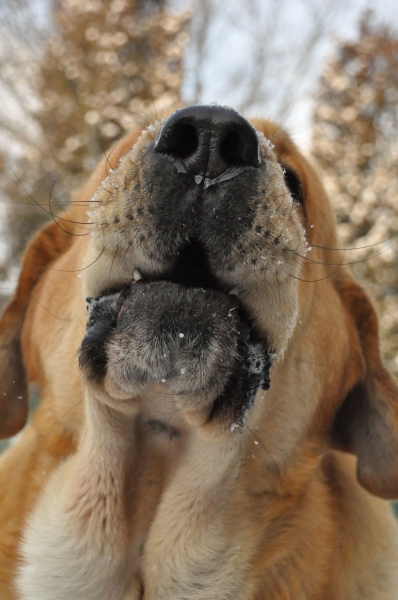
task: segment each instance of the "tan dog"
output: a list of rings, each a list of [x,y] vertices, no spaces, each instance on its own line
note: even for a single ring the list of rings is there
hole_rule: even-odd
[[[68,213],[39,232],[26,252],[17,290],[3,316],[1,327],[2,369],[0,407],[2,436],[14,434],[26,421],[27,380],[41,385],[41,402],[31,422],[0,462],[0,597],[42,600],[288,600],[392,600],[398,597],[398,529],[388,503],[378,498],[398,497],[398,390],[379,358],[377,319],[370,301],[343,264],[331,207],[314,171],[281,129],[269,121],[248,122],[231,110],[213,106],[188,108],[125,138],[107,160],[101,164]],[[85,297],[90,296],[86,332]]]

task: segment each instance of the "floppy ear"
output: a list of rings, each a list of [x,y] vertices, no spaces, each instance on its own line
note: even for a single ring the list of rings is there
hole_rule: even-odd
[[[382,363],[379,350],[378,323],[375,311],[368,297],[362,288],[352,280],[347,280],[338,288],[343,302],[354,318],[358,332],[365,365],[365,375],[349,392],[336,415],[332,431],[332,441],[335,448],[356,454],[358,459],[357,468],[357,476],[361,485],[371,493],[386,499],[398,498],[398,388],[392,377]]]
[[[15,292],[6,307],[0,321],[0,439],[14,435],[25,425],[28,413],[28,394],[26,373],[23,361],[21,345],[21,333],[27,308],[31,299],[32,290],[50,263],[67,249],[71,242],[72,237],[68,232],[61,230],[56,223],[52,222],[37,233],[31,242],[24,256],[18,284]]]

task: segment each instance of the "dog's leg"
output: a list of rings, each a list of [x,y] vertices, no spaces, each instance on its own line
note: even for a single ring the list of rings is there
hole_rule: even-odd
[[[244,505],[239,506],[241,512],[237,526],[237,535],[231,529],[231,521],[229,513],[240,474],[241,459],[240,446],[240,433],[236,431],[209,439],[199,427],[190,436],[184,459],[163,496],[151,528],[145,551],[143,577],[145,584],[145,599],[180,600],[187,598],[191,600],[228,600],[245,598],[244,572],[246,565],[239,550],[242,539],[238,533],[246,518]]]
[[[134,424],[134,413],[127,417],[107,407],[89,392],[86,399],[87,413],[87,424],[79,450],[75,455],[59,468],[50,481],[34,513],[25,536],[24,551],[26,562],[19,580],[21,598],[28,600],[92,600],[122,600],[125,596],[125,590],[129,589],[129,599],[139,598],[139,582],[134,583],[134,575],[128,567],[129,529],[126,520],[125,492],[126,474],[135,459]]]

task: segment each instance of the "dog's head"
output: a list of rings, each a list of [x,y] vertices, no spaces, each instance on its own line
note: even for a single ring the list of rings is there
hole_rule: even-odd
[[[268,349],[276,353],[283,349],[294,327],[297,314],[297,284],[306,247],[301,211],[289,190],[289,181],[273,150],[271,142],[233,110],[215,106],[197,106],[178,111],[168,119],[148,128],[103,184],[93,200],[92,217],[95,226],[87,256],[86,291],[89,296],[96,296],[130,286],[136,272],[141,282],[168,281],[187,287],[208,289],[235,294],[245,306],[264,336]]]
[[[273,122],[254,120],[251,124],[231,109],[214,106],[197,106],[181,110],[145,129],[125,150],[92,199],[90,213],[92,229],[84,260],[84,291],[90,300],[88,331],[79,356],[85,379],[97,386],[105,386],[109,394],[125,399],[149,384],[142,358],[160,380],[166,379],[176,395],[191,391],[192,402],[202,402],[207,420],[217,420],[233,436],[234,423],[243,427],[257,389],[268,387],[268,371],[272,364],[270,389],[265,396],[259,393],[248,420],[261,426],[263,440],[274,463],[286,461],[300,443],[309,442],[322,452],[333,446],[358,455],[358,478],[365,488],[385,498],[398,495],[398,396],[395,384],[381,363],[378,345],[377,319],[369,299],[344,267],[344,255],[338,248],[334,216],[318,177],[287,135]],[[31,287],[42,274],[36,269],[27,287],[26,275],[32,267],[32,249],[27,252],[19,288],[4,317],[2,335],[10,347],[4,356],[11,356],[3,370],[4,393],[0,400],[3,434],[20,427],[26,405],[19,337]],[[41,233],[32,246],[40,253],[40,240],[53,236],[55,250],[43,250],[43,263],[49,264],[70,247],[69,234],[56,234],[56,224]],[[73,277],[76,295],[81,294],[81,280]],[[195,364],[195,377],[188,378],[186,369]],[[16,374],[21,387],[13,391]]]

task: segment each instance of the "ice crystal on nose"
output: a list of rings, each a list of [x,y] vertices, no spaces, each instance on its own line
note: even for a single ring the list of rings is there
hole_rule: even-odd
[[[265,156],[269,156],[274,147],[274,144],[269,140],[271,139],[266,138],[263,132],[257,132],[257,135],[260,143],[260,147],[263,151],[265,155]]]

